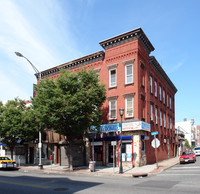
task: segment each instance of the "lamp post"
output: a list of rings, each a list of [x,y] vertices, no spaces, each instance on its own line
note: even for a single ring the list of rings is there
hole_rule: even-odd
[[[22,57],[26,59],[30,64],[36,73],[36,77],[38,81],[39,80],[40,82],[41,78],[41,72],[31,63],[29,59],[28,59],[20,53],[19,52],[15,52],[15,53],[18,57]],[[40,124],[39,135],[39,141],[38,145],[39,151],[39,163],[38,165],[39,169],[43,169],[42,160],[41,162],[41,157],[42,149],[41,151],[42,146],[41,137],[41,126]]]
[[[120,135],[120,162],[119,173],[123,173],[122,160],[122,118],[124,113],[124,109],[122,107],[121,109],[120,107],[119,112],[121,119],[121,121],[120,126],[121,124]]]

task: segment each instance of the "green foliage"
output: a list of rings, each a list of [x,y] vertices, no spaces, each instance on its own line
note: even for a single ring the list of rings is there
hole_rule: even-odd
[[[17,143],[18,139],[19,140],[29,141],[35,139],[36,135],[36,131],[35,118],[34,113],[31,107],[26,108],[25,103],[25,102],[17,98],[16,99],[9,101],[4,105],[0,102],[0,133],[1,141],[6,144],[10,148],[11,152],[12,152]]]
[[[104,84],[99,84],[98,76],[93,70],[85,71],[87,70],[82,70],[76,73],[72,73],[62,70],[59,77],[55,80],[48,78],[41,81],[36,88],[37,94],[32,103],[38,117],[41,123],[42,128],[54,129],[60,134],[67,136],[69,142],[70,141],[79,136],[82,136],[91,125],[99,125],[99,121],[101,117],[101,109],[102,105],[105,100],[106,96],[106,92]]]
[[[191,147],[187,139],[186,139],[185,143],[185,147],[188,147],[186,148],[191,149]]]

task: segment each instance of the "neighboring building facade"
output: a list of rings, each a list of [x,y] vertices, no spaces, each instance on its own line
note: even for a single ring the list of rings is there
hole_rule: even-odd
[[[72,72],[81,70],[81,68],[92,69],[99,75],[99,80],[106,85],[107,94],[107,98],[103,106],[103,111],[102,124],[100,128],[102,134],[96,134],[93,144],[91,139],[86,139],[86,164],[92,157],[91,145],[94,144],[94,155],[97,165],[108,165],[114,162],[117,167],[119,164],[119,126],[121,119],[119,112],[119,108],[125,109],[122,121],[122,155],[123,165],[134,166],[140,166],[149,163],[156,162],[154,149],[151,145],[152,137],[150,132],[158,131],[158,138],[161,144],[158,149],[158,161],[175,156],[175,111],[174,98],[177,91],[176,88],[158,62],[155,57],[149,55],[154,49],[151,43],[144,33],[141,28],[139,28],[104,41],[100,42],[105,51],[100,51],[73,61],[63,64],[41,72],[42,79],[50,77],[56,79],[59,75],[60,69],[65,69]]]
[[[184,132],[185,136],[185,139],[187,139],[191,147],[192,145],[192,147],[196,146],[197,142],[197,130],[195,125],[194,124],[194,119],[188,120],[185,118],[184,121],[180,122],[176,122],[175,124],[175,128]]]

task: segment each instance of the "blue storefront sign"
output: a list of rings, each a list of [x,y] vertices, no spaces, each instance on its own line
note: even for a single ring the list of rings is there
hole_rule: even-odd
[[[119,130],[119,123],[115,124],[101,125],[100,128],[100,132],[103,133],[111,132],[115,132]]]

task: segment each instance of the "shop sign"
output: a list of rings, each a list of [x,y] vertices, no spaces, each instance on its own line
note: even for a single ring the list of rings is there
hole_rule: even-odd
[[[101,133],[114,132],[115,132],[119,130],[119,123],[115,124],[111,124],[105,125],[101,125],[100,128]]]
[[[141,130],[150,132],[151,130],[150,124],[146,123],[142,121],[138,121],[136,122],[132,122],[122,123],[122,131],[130,131]]]

